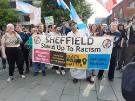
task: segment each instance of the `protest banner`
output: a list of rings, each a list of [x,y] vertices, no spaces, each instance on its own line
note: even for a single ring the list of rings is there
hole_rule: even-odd
[[[48,64],[52,64],[65,67],[66,68],[71,68],[84,69],[88,68],[92,69],[96,69],[107,70],[109,67],[112,50],[113,44],[113,37],[92,37],[88,38],[78,37],[68,37],[64,36],[54,37],[48,37],[40,35],[41,36],[33,36],[33,62],[39,62]]]
[[[45,23],[45,24],[49,25],[53,25],[54,24],[54,20],[53,16],[47,16],[49,17],[44,17]]]

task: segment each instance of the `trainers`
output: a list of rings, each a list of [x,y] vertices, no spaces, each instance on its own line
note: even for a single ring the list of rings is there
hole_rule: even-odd
[[[55,73],[60,74],[60,71],[58,70],[55,71],[57,72]]]
[[[42,76],[46,76],[46,72],[44,71],[42,71]]]
[[[95,80],[96,79],[92,76],[91,76],[87,78],[87,81],[92,84],[94,84]]]
[[[105,76],[98,76],[98,80],[102,80],[104,77]]]
[[[65,71],[63,70],[61,71],[62,75],[65,75]]]
[[[14,79],[12,78],[14,77],[10,77],[5,81],[9,82]]]
[[[21,75],[21,78],[24,79],[27,77],[25,75]]]
[[[108,78],[109,81],[112,82],[114,81],[114,78]]]

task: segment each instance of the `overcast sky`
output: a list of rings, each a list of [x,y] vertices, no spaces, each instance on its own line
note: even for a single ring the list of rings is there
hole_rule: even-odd
[[[85,0],[93,5],[92,6],[92,7],[95,13],[88,19],[88,23],[94,23],[95,22],[95,18],[98,17],[107,17],[109,14],[106,9],[95,0]],[[118,3],[123,0],[117,0]]]

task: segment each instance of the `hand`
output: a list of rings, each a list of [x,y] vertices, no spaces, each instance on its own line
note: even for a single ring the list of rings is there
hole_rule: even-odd
[[[6,59],[7,58],[5,53],[3,56],[2,54],[2,58]]]
[[[122,45],[119,47],[123,48],[123,45]]]
[[[131,27],[133,23],[134,22],[130,22],[129,25]]]

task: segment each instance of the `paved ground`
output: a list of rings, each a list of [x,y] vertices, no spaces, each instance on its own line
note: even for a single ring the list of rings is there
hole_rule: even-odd
[[[45,77],[43,77],[40,75],[36,77],[33,77],[32,72],[29,74],[28,74],[26,79],[24,80],[20,79],[17,72],[15,74],[15,80],[7,84],[5,80],[8,78],[8,70],[0,70],[0,101],[125,101],[122,96],[121,93],[121,74],[120,72],[116,72],[114,82],[108,82],[108,81],[105,77],[102,81],[98,81],[98,79],[95,84],[92,85],[87,82],[88,81],[82,80],[77,84],[73,84],[69,73],[68,73],[64,76],[58,75],[52,70],[47,70],[47,76]]]

